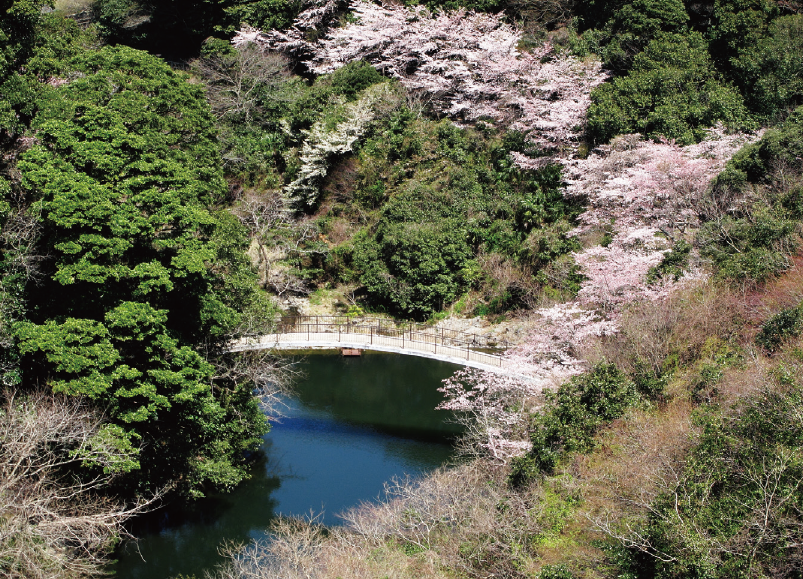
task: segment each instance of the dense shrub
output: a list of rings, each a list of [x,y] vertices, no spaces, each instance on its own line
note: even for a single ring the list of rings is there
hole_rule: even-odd
[[[803,109],[798,108],[781,127],[767,132],[759,142],[744,148],[731,160],[716,180],[710,194],[709,207],[697,241],[701,248],[701,254],[713,261],[722,277],[738,280],[765,281],[788,267],[788,259],[798,246],[800,238],[800,221],[803,214],[801,203],[803,188],[803,165],[800,160],[803,153]]]
[[[803,62],[799,55],[803,52],[803,14],[778,18],[770,24],[767,36],[746,47],[732,62],[734,80],[742,87],[748,107],[763,118],[771,122],[781,119],[803,103]]]
[[[306,5],[303,0],[207,0],[200,3],[194,0],[96,0],[93,7],[100,32],[109,42],[122,43],[175,58],[197,57],[202,42],[211,35],[227,38],[244,22],[260,29],[287,28]]]
[[[803,470],[800,447],[803,442],[803,430],[799,418],[803,409],[803,393],[799,360],[789,360],[764,379],[768,389],[727,412],[714,407],[698,414],[697,423],[702,429],[700,440],[686,461],[685,470],[677,486],[660,495],[649,508],[651,513],[644,544],[657,555],[651,576],[662,579],[673,577],[743,578],[765,576],[798,578],[803,555],[801,529],[801,485]]]
[[[749,184],[768,184],[773,178],[773,171],[780,168],[786,172],[800,170],[800,160],[803,156],[803,107],[798,107],[782,125],[766,132],[759,142],[746,146],[736,154],[716,180],[714,188],[724,188],[739,189]]]
[[[756,337],[756,343],[769,351],[775,351],[786,339],[799,336],[803,331],[803,304],[796,307],[783,310],[769,319],[763,324],[759,333]]]
[[[418,319],[425,318],[456,300],[463,285],[460,273],[473,255],[467,240],[467,232],[460,222],[449,220],[438,223],[429,222],[417,223],[409,221],[383,224],[379,229],[374,239],[362,246],[355,254],[355,264],[362,272],[360,279],[376,305],[386,304],[395,313]]]
[[[587,373],[571,379],[563,384],[555,392],[547,392],[545,406],[534,417],[530,436],[533,446],[529,454],[514,461],[511,476],[512,484],[520,485],[539,473],[552,471],[564,454],[574,452],[587,452],[594,447],[594,436],[601,425],[622,416],[626,409],[638,402],[639,394],[633,382],[612,364],[600,363]]]
[[[769,22],[779,14],[778,3],[771,0],[715,0],[705,31],[710,40],[710,51],[721,70],[727,70],[730,65],[730,61],[737,56],[743,50],[755,47],[766,32]]]
[[[682,275],[688,264],[692,248],[692,245],[686,241],[681,239],[673,246],[671,250],[664,254],[662,261],[658,265],[653,267],[648,271],[646,279],[648,283],[653,283],[659,280],[670,279],[677,281]]]
[[[705,129],[719,122],[734,128],[750,127],[751,123],[740,93],[720,79],[711,62],[704,39],[699,33],[683,34],[664,34],[649,43],[645,49],[634,58],[632,68],[628,75],[596,88],[592,94],[592,103],[588,112],[588,130],[590,138],[596,142],[605,142],[619,134],[639,132],[651,138],[664,137],[686,144],[698,141],[704,137]]]
[[[519,304],[527,288],[538,285],[531,278],[540,268],[576,248],[576,243],[566,239],[569,223],[579,209],[579,203],[570,203],[560,194],[561,170],[555,165],[536,171],[522,171],[513,166],[509,156],[510,148],[524,146],[515,136],[502,142],[479,133],[455,127],[452,123],[416,120],[409,110],[401,108],[393,113],[360,148],[360,175],[354,196],[367,209],[379,208],[376,222],[351,243],[350,262],[372,305],[407,317],[425,318],[442,309],[475,284],[483,285],[488,303],[482,306],[485,312],[506,310]],[[480,253],[491,257],[480,262],[473,261]],[[343,271],[343,262],[338,261],[337,269]]]
[[[613,1],[582,2],[575,8],[580,20],[580,29],[583,33],[582,37],[575,40],[574,50],[579,53],[594,52],[602,58],[606,67],[622,74],[631,68],[635,56],[654,38],[664,33],[682,33],[689,18],[682,0],[642,0],[628,1]]]

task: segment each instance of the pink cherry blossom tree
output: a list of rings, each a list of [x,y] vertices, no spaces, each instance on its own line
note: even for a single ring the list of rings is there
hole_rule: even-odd
[[[580,60],[557,50],[547,43],[529,52],[518,50],[521,34],[516,28],[503,22],[500,16],[460,11],[431,14],[425,8],[375,4],[360,0],[353,0],[349,8],[355,21],[343,27],[331,29],[315,41],[306,41],[309,15],[306,11],[300,15],[295,27],[286,32],[243,29],[234,38],[235,45],[256,42],[265,50],[281,52],[304,63],[315,74],[329,73],[355,60],[365,60],[387,75],[397,79],[409,92],[420,95],[435,114],[447,116],[458,123],[482,121],[525,131],[534,145],[556,151],[571,151],[578,142],[593,88],[609,77],[597,60]]]

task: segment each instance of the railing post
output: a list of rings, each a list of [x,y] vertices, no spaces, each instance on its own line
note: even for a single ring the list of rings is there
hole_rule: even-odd
[[[340,324],[337,325],[338,329],[338,342],[342,341],[341,340],[341,328]]]
[[[373,328],[371,325],[370,330],[370,343],[372,346],[373,342]]]

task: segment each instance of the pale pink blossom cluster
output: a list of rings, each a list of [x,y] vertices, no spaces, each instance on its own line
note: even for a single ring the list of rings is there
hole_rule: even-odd
[[[648,231],[661,232],[671,239],[677,231],[682,234],[685,227],[695,225],[694,209],[709,185],[710,180],[721,171],[725,164],[742,146],[757,139],[761,135],[727,134],[720,128],[710,130],[708,139],[699,144],[683,147],[670,142],[657,142],[642,140],[639,135],[626,135],[616,138],[611,144],[596,148],[586,159],[577,158],[563,161],[567,184],[566,195],[588,199],[589,209],[579,217],[580,227],[573,233],[580,234],[595,228],[612,228],[615,237],[622,236],[633,238],[633,231],[640,231],[638,238],[651,243]]]
[[[531,446],[521,419],[522,413],[532,410],[544,388],[561,382],[584,371],[581,361],[574,357],[574,349],[591,337],[607,335],[616,331],[616,325],[591,310],[585,309],[573,302],[537,310],[540,320],[539,330],[530,335],[526,341],[506,353],[508,374],[497,374],[471,369],[460,370],[446,380],[440,390],[446,399],[438,408],[470,413],[471,419],[468,429],[473,441],[486,455],[503,462],[527,452]]]
[[[638,135],[625,135],[594,151],[587,158],[564,161],[568,184],[566,195],[587,198],[588,208],[579,218],[580,226],[572,233],[576,235],[587,234],[595,230],[608,233],[609,242],[606,246],[596,245],[575,255],[575,260],[587,277],[578,296],[578,303],[599,309],[610,319],[614,319],[623,306],[638,301],[665,297],[673,288],[674,282],[648,285],[645,278],[649,269],[659,264],[673,243],[683,239],[688,230],[697,226],[697,216],[706,191],[712,178],[718,174],[734,153],[747,143],[757,139],[756,135],[727,134],[721,129],[712,129],[707,139],[700,144],[684,147],[671,142],[656,142],[641,140]],[[686,277],[686,281],[702,274],[696,270]]]
[[[617,329],[616,323],[606,319],[596,311],[584,308],[574,301],[536,310],[539,317],[538,329],[529,336],[526,341],[510,351],[509,357],[518,361],[522,366],[528,364],[534,374],[559,380],[563,380],[583,371],[582,363],[574,357],[576,348],[591,338],[614,334]]]
[[[588,237],[595,229],[601,237],[603,230],[611,237],[605,245],[594,245],[573,256],[587,278],[575,301],[537,310],[539,318],[534,331],[518,346],[508,352],[508,359],[514,360],[519,373],[536,377],[534,381],[517,383],[507,376],[456,374],[443,390],[447,397],[444,407],[472,411],[486,427],[484,447],[492,456],[503,455],[501,448],[511,453],[522,452],[525,444],[512,422],[517,416],[518,406],[499,402],[535,397],[545,385],[561,382],[585,369],[577,354],[578,348],[593,337],[614,334],[618,329],[617,321],[624,308],[635,302],[662,299],[682,284],[691,283],[705,275],[699,270],[688,271],[681,280],[648,284],[645,278],[650,268],[660,263],[669,247],[697,225],[696,216],[711,180],[741,146],[758,139],[760,135],[728,135],[716,128],[705,142],[683,148],[673,143],[644,141],[637,134],[619,137],[610,145],[601,147],[584,159],[564,160],[568,184],[566,195],[587,198],[588,206],[573,234]]]
[[[552,149],[573,148],[582,129],[592,89],[609,77],[598,61],[583,61],[556,51],[548,43],[528,53],[517,49],[522,36],[514,27],[502,22],[500,16],[459,11],[431,14],[422,7],[409,8],[399,5],[379,5],[360,0],[353,0],[349,8],[356,21],[341,28],[334,28],[314,42],[305,41],[305,31],[300,25],[286,32],[243,29],[234,38],[235,45],[254,41],[267,50],[284,52],[304,62],[312,72],[319,74],[331,72],[352,61],[365,60],[387,75],[397,79],[413,94],[417,94],[435,113],[445,115],[457,122],[487,121],[508,126],[527,133],[533,144]]]
[[[486,372],[466,367],[444,381],[439,391],[444,394],[445,400],[437,408],[463,413],[469,413],[470,419],[465,421],[466,435],[471,439],[466,446],[473,452],[483,454],[504,463],[510,458],[526,453],[530,449],[531,445],[522,426],[522,413],[526,407],[526,400],[538,394],[541,389],[536,383],[505,375]]]

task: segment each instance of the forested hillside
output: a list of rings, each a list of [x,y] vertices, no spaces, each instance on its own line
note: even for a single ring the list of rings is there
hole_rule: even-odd
[[[271,543],[249,545],[215,573],[221,577],[800,578],[803,567],[803,257],[803,6],[793,0],[534,0],[396,3],[336,0],[0,0],[0,354],[2,378],[0,433],[0,573],[10,577],[81,577],[101,574],[126,520],[167,500],[191,500],[241,483],[268,427],[269,398],[288,376],[270,355],[226,353],[230,340],[271,331],[278,312],[369,314],[459,328],[470,326],[517,344],[506,354],[524,380],[465,370],[444,382],[444,406],[467,416],[461,464],[391,488],[387,499],[346,512],[344,528],[324,529],[310,521],[281,521]]]

